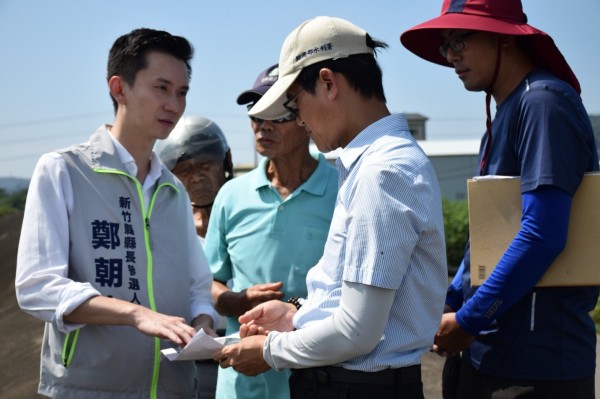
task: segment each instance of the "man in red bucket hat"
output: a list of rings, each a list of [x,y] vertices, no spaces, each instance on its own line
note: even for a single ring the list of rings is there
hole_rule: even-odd
[[[598,287],[561,287],[535,288],[536,283],[565,247],[572,199],[585,172],[598,170],[598,155],[589,117],[581,101],[579,82],[549,35],[529,25],[519,0],[444,0],[440,16],[409,29],[399,37],[405,47],[426,60],[453,68],[468,91],[486,91],[487,128],[481,144],[479,174],[521,176],[522,214],[520,230],[486,282],[479,287],[470,287],[470,253],[468,245],[463,262],[447,293],[446,310],[435,338],[434,351],[451,356],[463,351],[456,398],[520,397],[535,398],[594,398],[595,349],[596,339],[594,324],[589,315],[598,298]],[[496,112],[493,122],[490,116],[491,97],[496,102]]]

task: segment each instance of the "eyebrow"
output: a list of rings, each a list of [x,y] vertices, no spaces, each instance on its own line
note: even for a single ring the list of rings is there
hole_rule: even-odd
[[[159,77],[157,77],[156,80],[162,83],[168,84],[172,85],[173,83],[169,80],[165,78]]]
[[[159,77],[156,78],[156,79],[158,82],[173,86],[174,86],[173,82],[165,78]],[[189,85],[185,85],[180,88],[190,91],[189,90]]]

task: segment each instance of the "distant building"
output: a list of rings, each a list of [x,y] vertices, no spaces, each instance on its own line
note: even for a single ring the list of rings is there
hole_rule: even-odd
[[[467,200],[467,180],[477,174],[478,166],[477,164],[480,140],[426,140],[417,142],[429,158],[436,172],[443,198],[444,197],[451,200]]]
[[[406,113],[407,121],[408,121],[409,129],[411,133],[416,140],[426,140],[426,131],[425,124],[428,118],[420,114],[416,113]]]

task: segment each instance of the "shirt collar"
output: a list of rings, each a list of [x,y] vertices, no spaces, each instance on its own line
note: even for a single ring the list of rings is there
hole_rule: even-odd
[[[300,185],[294,192],[294,193],[303,191],[320,196],[324,195],[327,187],[328,181],[327,174],[332,172],[332,169],[328,168],[327,162],[325,158],[322,154],[318,154],[317,159],[318,159],[318,163],[317,167],[305,182]],[[256,190],[270,186],[270,182],[267,177],[266,170],[268,159],[265,158],[261,160],[259,165],[252,181],[252,187]]]
[[[262,187],[269,186],[270,182],[267,177],[266,173],[266,169],[268,160],[267,158],[263,158],[260,162],[256,169],[256,172],[252,181],[252,186],[255,190],[259,190]]]
[[[125,169],[131,176],[137,176],[138,169],[134,159],[125,147],[115,138],[110,130],[110,125],[105,125],[106,130],[115,148],[117,156]],[[150,161],[150,169],[143,185],[145,187],[153,185],[158,180],[162,173],[161,164],[157,155],[152,150]]]
[[[375,122],[368,126],[362,131],[341,151],[337,162],[338,166],[342,166],[345,170],[349,170],[352,166],[362,155],[370,145],[378,139],[395,131],[408,131],[408,126],[406,118],[403,114],[391,114]]]
[[[327,187],[329,181],[328,174],[333,172],[334,169],[329,167],[327,162],[323,154],[318,154],[317,158],[318,160],[318,164],[316,169],[311,175],[298,189],[298,191],[302,190],[314,195],[321,196],[325,195]]]

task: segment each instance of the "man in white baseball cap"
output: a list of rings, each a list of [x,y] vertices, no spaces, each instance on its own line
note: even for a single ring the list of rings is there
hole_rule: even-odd
[[[348,398],[365,398],[377,391],[378,398],[423,398],[420,364],[421,356],[430,348],[441,317],[447,282],[445,247],[440,191],[433,167],[410,133],[405,115],[389,113],[383,91],[381,70],[375,59],[375,49],[387,47],[350,22],[333,17],[317,17],[303,23],[288,36],[281,50],[278,81],[248,113],[252,116],[271,120],[290,112],[296,115],[298,124],[305,127],[321,152],[342,147],[337,163],[339,174],[339,193],[323,256],[307,275],[308,298],[291,298],[287,303],[277,300],[266,302],[240,316],[242,341],[218,351],[213,358],[223,367],[229,367],[248,375],[256,375],[270,369],[291,369],[290,390],[292,398],[323,398],[343,394]]]
[[[287,100],[286,93],[289,88],[296,80],[304,68],[322,61],[343,58],[357,54],[374,54],[375,48],[368,45],[366,39],[368,35],[364,30],[343,19],[327,17],[317,17],[302,24],[286,38],[281,51],[279,63],[279,78],[270,89],[253,108],[249,115],[258,116],[264,119],[276,119],[288,113],[283,103]],[[330,30],[328,35],[323,34],[325,30]]]

